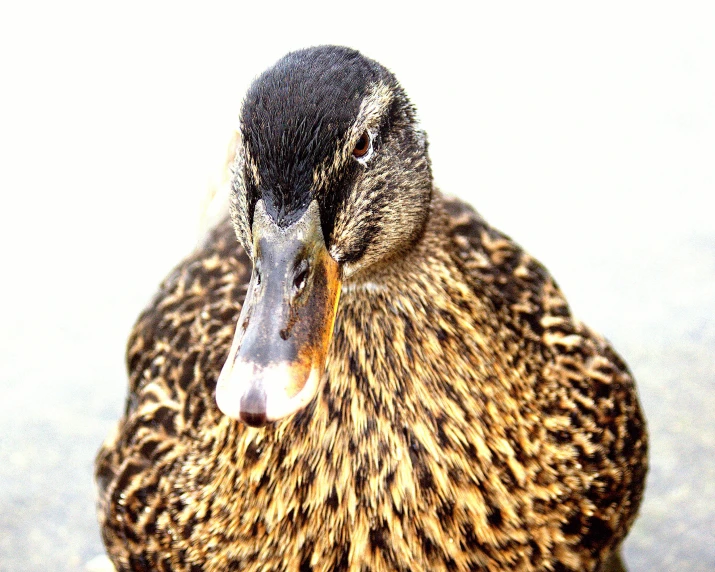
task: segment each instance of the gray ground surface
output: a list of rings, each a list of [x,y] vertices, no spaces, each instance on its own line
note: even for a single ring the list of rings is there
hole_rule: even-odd
[[[382,4],[377,29],[370,10],[307,7],[267,26],[273,13],[236,2],[197,13],[154,2],[116,12],[100,3],[83,5],[73,1],[40,6],[18,3],[0,16],[0,54],[15,54],[3,61],[0,115],[0,431],[0,572],[80,571],[102,548],[95,519],[92,462],[100,443],[120,415],[126,386],[122,352],[130,326],[165,274],[193,247],[208,165],[221,160],[222,148],[212,143],[230,122],[249,78],[289,49],[329,41],[357,46],[390,65],[406,85],[429,131],[436,178],[445,190],[468,199],[494,225],[508,233],[548,266],[569,298],[575,314],[610,339],[634,371],[651,432],[651,466],[643,511],[624,547],[630,571],[715,571],[715,201],[715,38],[711,3],[687,3],[676,10],[619,3],[617,8],[510,8],[505,4],[463,15],[446,10],[409,12]]]

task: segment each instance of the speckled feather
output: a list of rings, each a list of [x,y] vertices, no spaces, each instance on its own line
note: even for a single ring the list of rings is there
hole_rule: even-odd
[[[579,570],[598,570],[618,547],[635,517],[641,499],[646,468],[646,433],[632,378],[623,362],[605,340],[574,319],[562,294],[546,269],[457,199],[444,199],[435,189],[425,233],[412,249],[362,281],[345,282],[321,390],[307,408],[276,424],[257,430],[222,415],[214,403],[215,382],[228,352],[252,267],[227,219],[169,276],[135,327],[128,344],[129,396],[117,433],[106,442],[97,459],[102,534],[110,556],[118,570],[322,570]]]

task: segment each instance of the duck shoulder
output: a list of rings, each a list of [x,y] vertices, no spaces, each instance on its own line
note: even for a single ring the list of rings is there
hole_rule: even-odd
[[[158,291],[139,317],[129,336],[126,353],[129,389],[124,411],[116,429],[107,439],[99,451],[95,465],[95,476],[99,491],[98,512],[103,538],[109,554],[120,569],[152,569],[159,564],[148,556],[161,554],[165,547],[153,537],[159,521],[169,522],[180,501],[179,495],[166,489],[172,475],[192,444],[223,417],[214,405],[216,380],[228,352],[251,273],[252,263],[242,247],[237,243],[231,221],[225,216],[206,236],[195,251],[178,265],[161,284]],[[174,556],[163,564],[173,569],[181,569]]]
[[[617,546],[631,526],[642,498],[647,467],[647,438],[645,421],[640,409],[634,381],[626,364],[606,340],[573,317],[565,297],[546,268],[508,237],[492,227],[470,206],[459,199],[446,197],[443,204],[448,216],[447,232],[453,240],[455,256],[459,265],[475,290],[488,296],[497,312],[508,316],[502,323],[515,330],[522,342],[531,347],[521,355],[542,354],[535,390],[541,402],[539,406],[554,443],[568,443],[573,455],[568,464],[556,470],[563,475],[580,475],[587,479],[581,506],[570,518],[564,530],[579,536],[583,547],[595,555],[604,547],[604,538],[611,538],[610,546]]]

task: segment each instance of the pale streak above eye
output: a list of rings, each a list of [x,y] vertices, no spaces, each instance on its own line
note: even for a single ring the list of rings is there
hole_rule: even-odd
[[[257,164],[242,140],[238,144],[235,155],[231,188],[231,194],[230,211],[233,222],[239,234],[239,239],[248,253],[249,257],[253,258],[253,246],[251,238],[251,230],[248,224],[249,215],[246,188],[246,178],[251,179],[257,187],[260,183],[260,178]]]
[[[389,108],[393,99],[393,89],[381,82],[374,85],[372,90],[362,101],[357,117],[355,121],[347,133],[345,146],[342,152],[351,154],[354,142],[358,140],[363,131],[367,130],[370,134],[372,139],[382,117]]]
[[[243,156],[245,163],[249,170],[254,184],[259,187],[260,183],[260,176],[257,163],[250,153],[248,147],[244,146],[242,149],[244,155]]]
[[[317,167],[313,173],[314,188],[322,188],[331,180],[331,176],[339,170],[347,161],[357,159],[352,156],[352,149],[362,133],[367,130],[371,136],[371,142],[373,141],[380,121],[393,102],[393,89],[380,81],[375,84],[370,92],[365,97],[361,103],[356,119],[347,132],[345,138],[340,141],[336,142],[336,149],[333,156]],[[368,159],[362,158],[356,158],[363,163]],[[373,156],[372,149],[365,157]]]

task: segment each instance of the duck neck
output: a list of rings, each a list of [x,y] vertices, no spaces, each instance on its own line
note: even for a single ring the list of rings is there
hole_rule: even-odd
[[[355,408],[364,403],[366,419],[376,415],[384,420],[391,417],[394,423],[409,408],[434,417],[435,412],[427,412],[428,403],[445,392],[453,391],[445,381],[451,377],[443,368],[452,363],[468,372],[470,367],[486,367],[488,361],[498,362],[498,357],[486,341],[497,326],[488,322],[488,301],[476,296],[452,255],[451,241],[445,230],[448,225],[441,198],[437,194],[423,234],[410,251],[366,276],[359,276],[344,286],[327,364],[327,386],[323,395],[342,396]],[[471,338],[471,346],[466,352],[463,338]]]
[[[373,294],[378,291],[393,290],[404,290],[419,284],[418,277],[430,277],[436,270],[457,271],[449,256],[449,239],[445,233],[448,221],[441,194],[438,190],[434,189],[429,213],[423,229],[418,238],[407,248],[382,261],[360,270],[346,280],[342,289],[344,302],[355,296],[363,302],[362,295],[366,293]]]

